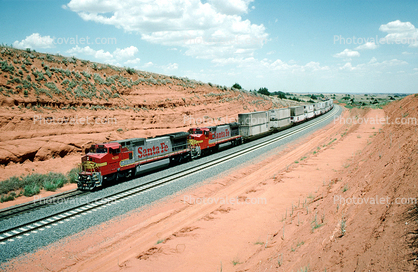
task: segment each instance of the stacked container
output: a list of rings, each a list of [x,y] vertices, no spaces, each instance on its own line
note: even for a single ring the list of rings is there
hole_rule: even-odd
[[[291,118],[291,122],[296,123],[298,123],[304,121],[306,118],[304,110],[304,106],[294,106],[289,108],[290,110]]]
[[[269,122],[270,124],[269,111],[264,111],[262,112],[257,112],[238,114],[238,122],[240,125],[240,135],[247,138],[260,136],[270,131],[270,127]]]
[[[273,129],[278,130],[282,128],[284,128],[290,125],[291,125],[290,116],[290,109],[288,108],[283,108],[279,109],[274,109],[269,111],[270,115],[270,127]]]
[[[319,103],[315,103],[314,106],[314,112],[315,116],[317,116],[321,115],[321,102],[317,102]]]
[[[311,118],[315,117],[314,110],[314,105],[312,104],[308,104],[310,105],[304,105],[304,111],[307,119],[311,119]]]

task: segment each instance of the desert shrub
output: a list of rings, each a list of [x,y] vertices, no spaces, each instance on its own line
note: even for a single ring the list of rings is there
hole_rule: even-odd
[[[76,79],[81,80],[82,79],[81,75],[77,72],[73,72],[75,71],[72,72]]]
[[[40,187],[41,187],[43,183],[44,175],[36,173],[25,176],[25,177],[22,178],[22,184],[21,188],[27,185],[36,185]]]
[[[46,173],[44,180],[44,185],[50,183],[48,184],[52,184],[55,188],[54,191],[56,188],[60,188],[64,186],[68,181],[65,175],[60,173],[57,173],[51,172],[47,174]],[[45,186],[43,187],[46,189],[47,189]]]
[[[29,197],[34,195],[39,194],[40,190],[40,186],[36,185],[37,184],[33,184],[31,185],[27,185],[24,187],[23,194],[24,196]]]
[[[232,87],[236,89],[240,89],[238,90],[242,89],[241,85],[237,83],[235,83]]]
[[[1,195],[0,199],[0,203],[1,203],[14,200],[17,196],[15,192],[11,192],[10,194],[6,195]]]
[[[81,74],[85,77],[89,79],[91,78],[91,74],[88,73],[84,71],[82,71]]]
[[[105,84],[105,80],[103,80],[99,74],[95,73],[93,77],[93,78],[96,83],[102,85],[100,84]]]
[[[77,183],[78,177],[79,172],[80,174],[80,169],[78,168],[74,168],[68,172],[67,175],[68,182],[73,183]]]
[[[135,70],[132,68],[128,68],[130,67],[126,68],[126,72],[130,74],[131,75],[135,73]]]
[[[1,182],[0,183],[0,195],[7,194],[11,191],[13,191],[17,190],[22,187],[22,180],[18,177],[14,176],[10,178]]]
[[[59,90],[58,87],[52,82],[48,82],[44,84],[48,89],[52,91],[56,94],[60,94],[61,92],[60,88]]]
[[[35,76],[35,80],[38,81],[44,80],[47,81],[46,78],[45,78],[43,73],[39,71],[35,71],[31,73]]]
[[[6,72],[14,72],[15,69],[13,65],[8,65],[7,61],[0,61],[0,63],[1,71]]]

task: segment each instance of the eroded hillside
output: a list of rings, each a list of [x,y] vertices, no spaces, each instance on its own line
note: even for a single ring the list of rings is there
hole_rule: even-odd
[[[135,137],[148,137],[175,131],[184,131],[203,122],[213,125],[236,120],[238,113],[261,110],[288,105],[278,99],[275,103],[271,98],[245,91],[187,79],[101,64],[83,60],[4,47],[0,47],[0,123],[1,131],[0,154],[0,165],[3,179],[15,175],[28,174],[34,172],[67,171],[76,166],[80,159],[82,152],[92,143]]]

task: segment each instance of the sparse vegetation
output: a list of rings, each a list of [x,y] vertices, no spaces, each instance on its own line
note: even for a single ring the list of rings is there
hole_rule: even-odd
[[[13,198],[9,197],[19,191],[19,195],[22,194],[26,196],[30,196],[35,195],[39,193],[42,188],[48,191],[54,191],[58,188],[62,187],[68,183],[75,183],[79,172],[78,168],[74,168],[65,175],[59,173],[55,173],[51,172],[47,174],[38,174],[36,173],[25,176],[18,177],[14,176],[1,182],[0,183],[0,194],[4,202],[5,201],[9,201],[5,199],[13,200]]]
[[[340,220],[340,225],[341,237],[345,235],[346,231],[346,219],[345,219],[343,214],[341,221]]]
[[[342,192],[345,192],[349,189],[347,184],[345,185],[344,186],[342,190]]]
[[[242,88],[241,85],[237,83],[236,83],[231,87],[239,90],[243,89]]]

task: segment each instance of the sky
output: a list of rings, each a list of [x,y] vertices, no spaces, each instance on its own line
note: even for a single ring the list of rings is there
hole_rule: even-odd
[[[352,0],[335,0],[331,1],[313,0],[271,1],[261,0],[44,0],[0,0],[0,43],[23,49],[30,48],[40,52],[56,54],[169,75],[173,75],[229,87],[238,82],[246,91],[266,87],[271,92],[275,91],[313,93],[416,93],[418,84],[418,1]]]

